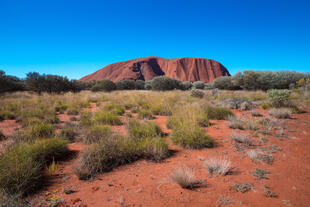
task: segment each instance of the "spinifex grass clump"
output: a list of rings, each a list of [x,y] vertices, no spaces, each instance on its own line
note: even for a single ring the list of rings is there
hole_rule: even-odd
[[[286,108],[280,108],[276,109],[271,109],[269,112],[269,114],[277,118],[282,119],[287,119],[291,118],[291,113],[292,113],[290,109]]]
[[[94,115],[93,120],[98,123],[104,124],[117,125],[121,125],[122,123],[118,115],[115,114],[111,112],[104,111],[100,111],[98,112]]]
[[[226,108],[220,108],[208,106],[205,110],[205,112],[207,116],[209,119],[220,120],[224,120],[228,118],[229,116],[233,116],[234,115],[232,111],[230,109]]]
[[[115,103],[110,102],[110,103],[105,104],[104,106],[104,110],[107,111],[111,112],[118,115],[123,115],[125,112],[125,108],[122,106]]]
[[[144,158],[156,161],[160,161],[168,156],[168,147],[163,138],[157,137],[141,137],[140,139],[136,139],[129,137],[125,137],[118,135],[114,135],[114,136],[104,139],[99,143],[91,145],[82,155],[80,159],[79,166],[75,169],[77,176],[81,179],[89,179],[98,173],[101,173],[109,171],[118,166],[135,161],[141,158]]]
[[[127,125],[127,128],[129,135],[130,136],[135,139],[138,139],[146,137],[154,137],[163,136],[164,134],[161,129],[156,123],[147,121],[145,122],[140,122],[137,120],[132,119],[131,121],[130,119]]]
[[[141,119],[145,119],[149,120],[155,118],[152,116],[152,112],[150,110],[146,109],[142,109],[138,111],[138,117]]]
[[[41,178],[43,177],[42,171],[46,165],[50,163],[54,160],[58,160],[64,157],[68,151],[67,146],[67,141],[63,139],[59,138],[51,138],[47,139],[36,140],[33,144],[23,143],[15,145],[10,148],[4,153],[0,155],[0,189],[12,195],[24,195],[24,194],[35,190],[39,188],[42,184]]]
[[[96,124],[85,128],[84,131],[84,132],[81,136],[81,141],[86,144],[97,143],[108,137],[112,136],[112,132],[108,125]]]
[[[171,139],[173,143],[181,146],[184,148],[195,149],[199,149],[213,146],[213,142],[211,138],[207,135],[206,134],[204,130],[200,128],[200,127],[197,123],[193,123],[184,122],[180,123],[174,127],[171,135]]]

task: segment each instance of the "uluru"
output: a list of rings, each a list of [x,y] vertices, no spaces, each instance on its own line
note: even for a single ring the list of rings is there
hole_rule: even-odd
[[[230,76],[229,71],[220,63],[214,60],[202,58],[188,58],[190,57],[182,58],[169,59],[158,57],[144,57],[142,58],[134,59],[126,61],[119,62],[111,64],[95,72],[80,79],[82,81],[86,81],[100,80],[105,78],[113,81],[117,81],[125,79],[142,80],[146,81],[155,78],[153,77],[164,75],[169,77],[176,78],[182,81],[202,81],[206,83],[210,83],[216,78],[222,76]]]

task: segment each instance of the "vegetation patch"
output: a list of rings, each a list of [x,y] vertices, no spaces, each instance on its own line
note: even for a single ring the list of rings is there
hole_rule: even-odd
[[[121,125],[122,123],[118,115],[115,114],[110,112],[102,111],[100,111],[96,113],[93,118],[95,122],[103,124],[117,125]]]
[[[170,174],[170,178],[172,182],[176,183],[183,188],[191,189],[197,187],[199,187],[199,185],[203,185],[204,186],[206,185],[205,181],[195,179],[194,175],[193,170],[185,166],[183,167],[181,167],[174,169],[174,171]]]
[[[206,108],[205,112],[208,118],[212,120],[212,119],[215,120],[224,120],[228,118],[229,116],[233,116],[234,115],[232,111],[230,109],[226,108],[222,108],[212,107],[210,106]]]
[[[236,190],[234,191],[244,193],[252,189],[253,187],[253,185],[248,183],[237,183],[230,187],[231,190]]]
[[[284,108],[280,108],[278,109],[271,109],[269,112],[269,114],[279,119],[290,119],[291,117],[291,113],[292,113],[290,109]]]
[[[259,179],[270,179],[264,175],[269,174],[271,173],[269,172],[258,168],[257,167],[253,173],[253,175]]]
[[[224,176],[228,174],[231,169],[231,163],[228,159],[222,158],[211,158],[206,161],[205,162],[205,167],[208,171],[210,175],[215,174],[223,175]]]

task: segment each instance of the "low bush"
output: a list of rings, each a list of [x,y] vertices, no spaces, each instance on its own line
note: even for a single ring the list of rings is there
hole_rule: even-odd
[[[244,129],[243,124],[244,126],[244,121],[240,118],[242,117],[236,116],[229,116],[228,118],[229,122],[228,127],[229,125],[229,128],[235,129],[239,129],[243,130]]]
[[[213,142],[211,138],[207,135],[206,135],[204,130],[200,128],[199,124],[194,123],[190,124],[191,123],[182,123],[173,127],[173,130],[171,135],[171,139],[173,143],[181,146],[184,148],[194,149],[198,149],[210,147],[213,147]]]
[[[205,83],[201,81],[197,81],[192,84],[194,89],[204,89],[205,87]]]
[[[168,154],[168,147],[162,138],[157,137],[149,137],[138,140],[133,139],[129,137],[124,137],[118,135],[105,139],[101,142],[97,144],[91,145],[82,155],[80,159],[79,165],[75,171],[79,179],[90,179],[98,173],[107,172],[118,166],[135,161],[141,158],[145,158],[157,161],[164,159]]]
[[[126,80],[121,80],[116,82],[115,85],[116,83],[116,89],[119,90],[134,90],[136,87],[135,81],[130,79],[124,79]]]
[[[269,114],[279,119],[290,119],[291,117],[291,113],[292,113],[290,109],[284,108],[280,108],[278,109],[271,109],[269,112]]]
[[[152,78],[151,84],[152,90],[162,91],[178,89],[182,90],[183,88],[182,82],[180,80],[164,76],[158,76],[153,79]]]
[[[192,87],[192,83],[189,81],[184,81],[186,82],[182,82],[182,83],[184,90],[190,90]]]
[[[228,160],[224,158],[211,158],[206,161],[205,162],[205,166],[211,176],[214,173],[222,175],[227,175],[231,168],[231,162]]]
[[[135,89],[138,90],[144,90],[145,88],[145,82],[141,80],[136,80],[135,83]]]
[[[191,89],[191,95],[192,97],[203,98],[205,94],[203,91],[197,89],[193,89],[192,91]]]
[[[115,114],[110,112],[102,111],[100,111],[96,113],[95,114],[93,118],[95,122],[103,124],[117,125],[121,125],[122,123],[118,115]]]
[[[231,136],[232,140],[233,140],[238,143],[240,143],[246,146],[253,146],[254,142],[252,138],[251,138],[249,134],[237,133],[233,133]]]
[[[217,120],[224,120],[228,118],[229,116],[233,116],[234,115],[232,111],[226,108],[222,108],[212,107],[210,106],[206,108],[205,112],[208,118],[212,120],[212,119]]]
[[[267,96],[269,100],[274,107],[282,107],[288,105],[289,101],[289,96],[290,98],[291,91],[286,89],[281,90],[273,89],[274,90],[270,90],[267,92]]]
[[[116,84],[112,81],[108,79],[104,79],[99,81],[91,88],[91,91],[95,92],[100,91],[104,91],[109,92],[115,90],[116,90]]]
[[[135,139],[139,139],[147,137],[154,137],[163,136],[164,134],[161,129],[156,123],[152,122],[142,122],[142,123],[137,120],[132,119],[128,121],[127,128],[130,137],[131,137]]]
[[[43,177],[42,171],[48,163],[54,160],[60,159],[64,157],[68,151],[67,145],[67,141],[63,139],[59,138],[54,138],[50,139],[46,139],[38,140],[31,144],[24,143],[16,145],[10,148],[4,153],[0,155],[0,189],[12,195],[23,195],[27,193],[35,190],[39,188],[42,184],[41,178]]]

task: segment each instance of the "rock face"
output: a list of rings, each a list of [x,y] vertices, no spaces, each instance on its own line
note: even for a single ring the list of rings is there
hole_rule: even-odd
[[[80,79],[81,81],[85,81],[100,80],[105,78],[109,79],[113,81],[117,81],[125,79],[144,80],[150,80],[157,76],[163,75],[174,78],[177,78],[182,81],[202,81],[206,83],[212,82],[216,78],[222,76],[230,76],[228,70],[221,64],[215,60],[199,58],[186,58],[168,59],[157,57],[143,57],[145,58],[140,58],[111,64],[95,72]]]

